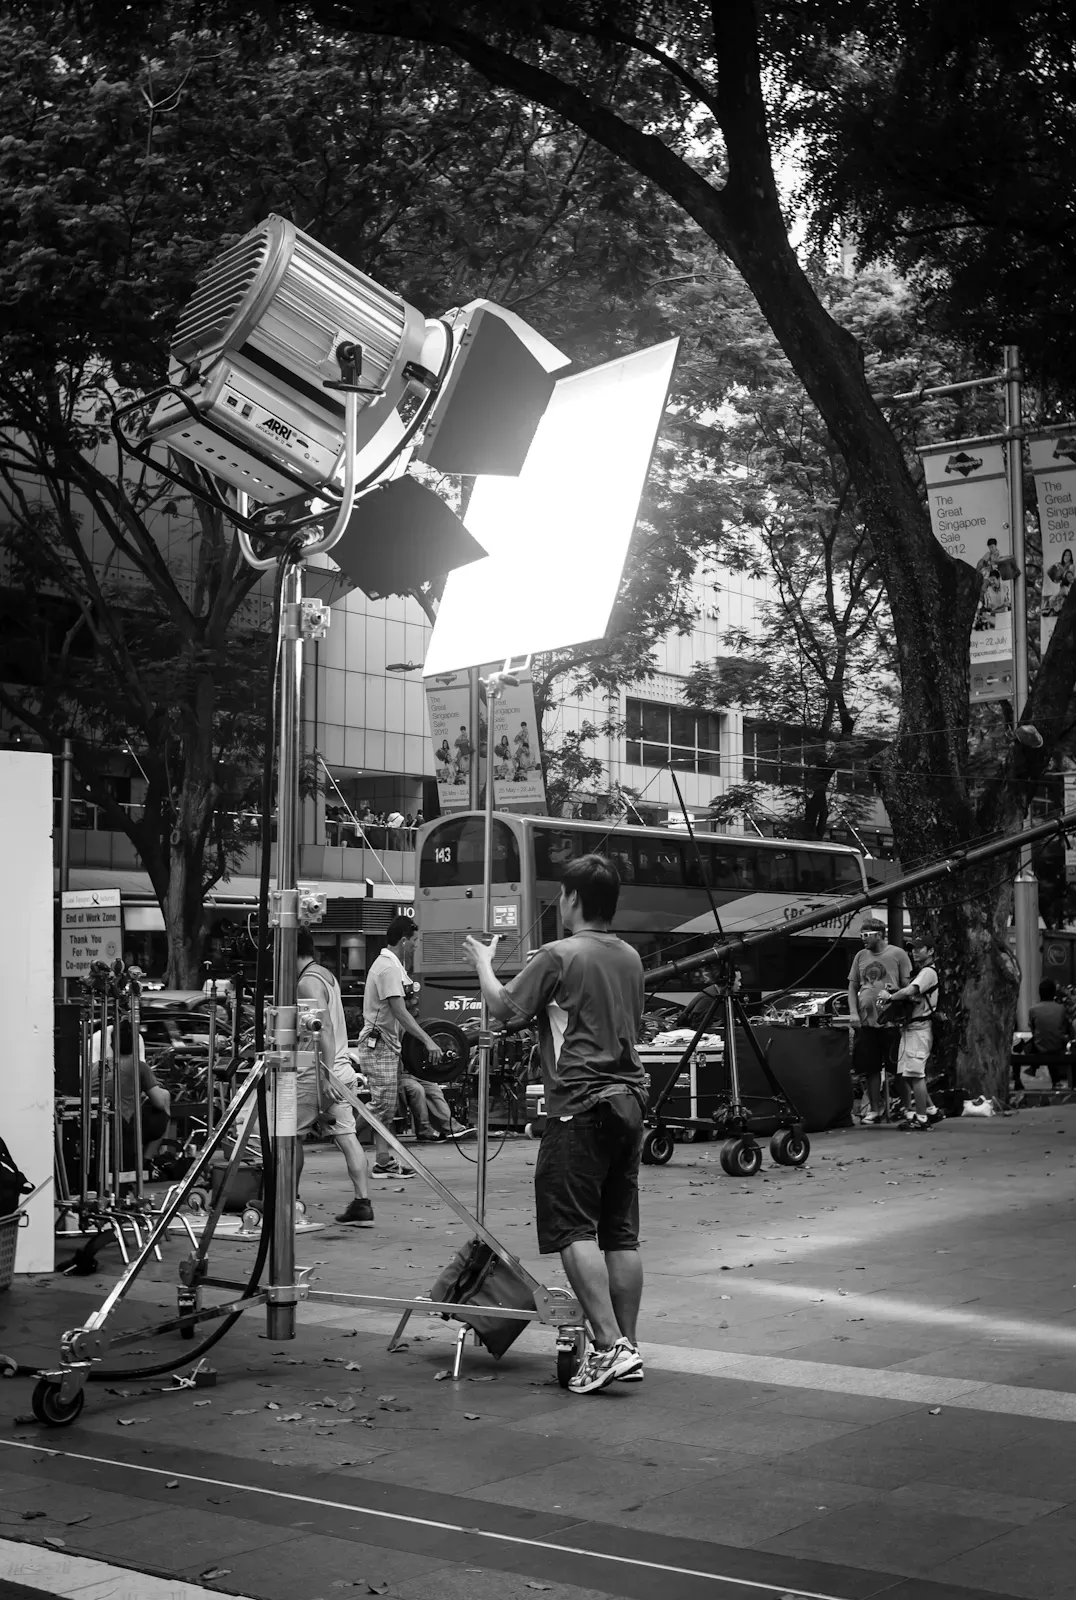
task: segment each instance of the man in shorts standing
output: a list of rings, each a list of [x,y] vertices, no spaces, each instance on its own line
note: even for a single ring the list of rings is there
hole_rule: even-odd
[[[369,1195],[366,1157],[356,1133],[354,1108],[335,1092],[334,1079],[354,1092],[357,1077],[349,1057],[346,1024],[339,985],[334,975],[315,960],[315,947],[311,932],[305,926],[298,931],[298,999],[317,1005],[323,1016],[318,1045],[320,1067],[316,1064],[314,1071],[300,1072],[297,1078],[297,1133],[302,1137],[316,1122],[330,1133],[344,1156],[355,1197],[336,1221],[363,1227],[374,1227],[374,1217]]]
[[[914,1003],[912,1017],[902,1025],[897,1066],[905,1108],[905,1119],[901,1126],[902,1131],[924,1131],[940,1116],[930,1101],[926,1079],[926,1067],[933,1045],[933,1019],[937,1006],[938,975],[933,965],[932,943],[925,934],[912,939],[912,955],[917,970],[909,982],[899,989],[890,992],[890,999],[912,999]]]
[[[849,1019],[854,1032],[853,1068],[865,1078],[870,1109],[862,1117],[863,1124],[872,1125],[879,1121],[883,1109],[882,1080],[890,1062],[890,1051],[895,1031],[880,1025],[876,1006],[879,994],[886,988],[893,989],[907,984],[911,976],[911,964],[906,951],[887,942],[885,925],[878,919],[866,918],[861,926],[862,948],[855,954],[850,971],[848,987]]]
[[[592,1393],[617,1380],[640,1382],[644,1368],[635,1335],[644,1277],[638,1250],[638,1177],[647,1082],[635,1048],[644,1002],[643,969],[637,951],[610,931],[621,883],[614,865],[593,853],[570,862],[562,875],[559,909],[567,937],[542,946],[517,976],[503,986],[492,968],[497,939],[488,946],[469,936],[463,948],[476,969],[489,1012],[502,1020],[537,1018],[547,1114],[535,1176],[539,1247],[543,1254],[559,1252],[570,1283],[585,1312],[593,1338],[569,1389],[576,1394]]]

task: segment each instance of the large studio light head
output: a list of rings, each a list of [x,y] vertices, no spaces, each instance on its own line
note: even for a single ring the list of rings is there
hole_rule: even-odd
[[[360,386],[357,447],[367,445],[409,392],[429,394],[451,348],[446,324],[431,320],[283,218],[273,214],[220,256],[205,275],[182,315],[172,345],[169,378],[198,414],[194,417],[178,395],[164,395],[148,423],[147,434],[265,505],[325,486],[337,472],[344,444],[344,402],[340,392],[324,385],[357,380]],[[346,358],[358,351],[358,367]]]
[[[518,474],[553,389],[552,372],[568,359],[514,314],[481,300],[439,319],[429,318],[280,216],[271,215],[213,262],[181,316],[171,348],[169,382],[144,429],[144,441],[165,445],[263,506],[319,491],[343,479],[346,389],[356,397],[357,423],[354,439],[357,493],[406,464],[403,453],[418,440],[417,457],[447,473]]]

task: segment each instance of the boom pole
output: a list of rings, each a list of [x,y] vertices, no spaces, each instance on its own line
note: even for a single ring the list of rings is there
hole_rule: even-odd
[[[797,917],[786,926],[726,937],[706,950],[664,964],[645,973],[647,987],[659,985],[674,977],[711,964],[716,956],[726,959],[743,950],[756,948],[835,921],[911,889],[963,872],[1001,855],[1015,854],[1039,841],[1076,831],[1076,811],[1070,811],[1035,826],[975,848],[959,851],[930,865],[855,896],[836,901]]]

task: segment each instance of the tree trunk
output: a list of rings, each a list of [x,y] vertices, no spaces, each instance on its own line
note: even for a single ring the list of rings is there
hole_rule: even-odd
[[[181,989],[201,989],[204,981],[202,958],[205,934],[202,904],[200,867],[195,866],[182,842],[173,844],[170,857],[168,886],[162,902],[168,945],[168,962],[165,979],[166,987]]]

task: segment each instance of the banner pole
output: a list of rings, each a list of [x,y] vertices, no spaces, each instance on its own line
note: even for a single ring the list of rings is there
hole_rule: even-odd
[[[1029,692],[1028,623],[1023,472],[1022,378],[1019,347],[1012,345],[1004,346],[1005,386],[1005,444],[1013,554],[1015,569],[1013,592],[1014,719],[1017,729],[1024,723]],[[1034,872],[1031,846],[1021,848],[1019,868],[1015,879],[1013,913],[1016,957],[1021,977],[1017,1009],[1017,1027],[1025,1031],[1030,1025],[1029,1009],[1037,1000],[1040,971],[1038,883]]]

